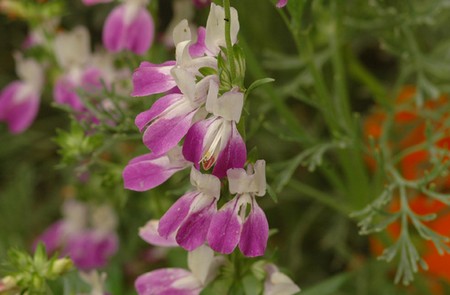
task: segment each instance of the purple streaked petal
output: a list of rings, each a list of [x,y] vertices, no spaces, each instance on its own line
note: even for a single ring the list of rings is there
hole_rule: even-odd
[[[138,127],[141,132],[143,132],[146,126],[159,115],[175,103],[184,97],[180,94],[170,94],[165,96],[164,96],[159,99],[152,105],[150,109],[141,113],[136,117],[135,122],[136,126]]]
[[[151,155],[144,155],[130,161],[123,171],[124,187],[131,190],[140,191],[148,190],[157,186],[163,183],[175,173],[187,167],[187,163],[171,163],[167,156],[161,156],[154,158],[154,156],[150,154]]]
[[[188,271],[183,269],[177,268],[166,268],[149,272],[139,276],[135,282],[135,289],[139,295],[198,295],[201,290],[200,286],[193,286],[189,288],[182,289],[177,287],[175,283],[178,281],[192,277],[192,274]]]
[[[202,158],[203,148],[203,142],[207,131],[209,126],[214,120],[203,120],[194,124],[189,130],[186,135],[182,150],[184,158],[188,161],[193,162],[195,167],[199,170],[199,163]]]
[[[208,231],[211,221],[213,217],[217,211],[216,205],[216,201],[211,198],[212,200],[210,204],[206,204],[206,206],[194,212],[191,212],[180,227],[177,233],[176,238],[178,244],[186,250],[191,251],[197,248],[205,243]]]
[[[232,122],[232,126],[231,133],[230,137],[225,147],[219,154],[215,165],[212,174],[220,178],[225,177],[228,169],[235,168],[243,168],[245,164],[246,160],[247,154],[245,143],[239,133],[234,122]]]
[[[161,157],[160,155],[157,155],[153,153],[149,153],[147,154],[143,154],[145,155],[138,156],[129,161],[128,165],[137,163],[145,161],[149,161],[157,159]]]
[[[161,118],[152,124],[148,126],[143,136],[143,141],[146,146],[153,152],[157,154],[164,154],[178,144],[183,137],[185,136],[192,124],[192,120],[196,112],[192,111],[186,114],[178,116],[170,119]]]
[[[269,228],[268,222],[263,210],[258,205],[254,198],[252,200],[252,207],[249,215],[244,223],[239,244],[239,247],[241,251],[245,256],[250,257],[263,256],[267,245],[268,238]]]
[[[205,54],[207,50],[205,43],[206,29],[203,27],[199,27],[197,31],[197,42],[189,46],[189,52],[192,57],[199,57],[205,55]],[[205,4],[209,6],[209,3]],[[208,2],[210,1],[205,1]]]
[[[132,77],[133,85],[133,89],[132,96],[145,96],[168,91],[175,87],[176,87],[176,83],[170,72],[175,65],[175,61],[169,61],[162,64],[153,64],[146,62],[141,63],[139,67],[135,70]]]
[[[32,124],[38,113],[40,97],[34,93],[26,94],[21,93],[27,85],[21,82],[13,82],[6,87],[0,94],[0,120],[6,121],[10,132],[16,134],[24,131]],[[25,97],[17,97],[21,95]]]
[[[199,194],[198,192],[191,192],[187,193],[178,199],[161,218],[159,223],[158,232],[162,237],[167,238],[178,229],[186,217],[189,213],[191,205],[195,199]]]
[[[279,0],[277,4],[275,5],[279,8],[281,8],[287,5],[288,0]]]
[[[139,231],[139,236],[145,241],[152,245],[156,246],[167,247],[171,247],[178,246],[178,245],[175,239],[175,235],[174,234],[170,235],[166,238],[161,236],[158,232],[159,222],[159,220],[149,220],[145,225],[145,226],[140,228]]]
[[[125,24],[125,5],[120,5],[113,10],[106,19],[103,31],[103,42],[105,47],[112,52],[118,52],[125,49],[132,51],[137,54],[142,55],[148,50],[153,40],[154,34],[154,24],[151,16],[145,8],[139,10],[138,14],[135,17],[129,24]]]
[[[207,240],[211,248],[217,252],[224,254],[231,254],[239,242],[242,228],[242,223],[238,215],[239,207],[238,197],[236,197],[224,205],[214,216],[211,222],[207,236]]]
[[[194,5],[198,8],[203,8],[209,6],[211,2],[211,0],[193,0]]]
[[[62,244],[63,236],[63,232],[64,222],[62,221],[58,221],[49,226],[35,241],[33,244],[33,249],[35,249],[36,248],[38,243],[41,242],[44,244],[48,255],[49,254],[50,254],[57,250]]]

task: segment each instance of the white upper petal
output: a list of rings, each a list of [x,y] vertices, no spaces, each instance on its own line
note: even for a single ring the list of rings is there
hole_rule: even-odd
[[[209,174],[203,174],[199,171],[192,167],[190,176],[192,185],[196,187],[196,190],[210,196],[218,198],[220,195],[220,185],[221,185],[220,181],[216,176]]]
[[[90,40],[89,33],[85,27],[78,27],[70,32],[65,33],[61,33],[57,35],[54,41],[54,47],[56,58],[59,64],[64,68],[70,68],[70,67],[82,65],[87,62],[90,54]]]
[[[109,205],[105,204],[94,208],[91,217],[92,225],[96,232],[101,235],[104,236],[109,234],[115,232],[118,222],[117,217],[113,209]]]
[[[196,278],[203,284],[208,276],[209,270],[210,270],[210,266],[213,261],[214,257],[214,251],[206,245],[202,245],[193,251],[189,252],[188,257],[188,266],[191,271]]]
[[[220,97],[216,97],[218,96],[218,85],[215,81],[211,81],[206,103],[206,110],[216,116],[219,116],[229,121],[239,122],[241,116],[244,100],[244,93],[233,90],[225,93]]]
[[[174,67],[171,71],[171,74],[175,80],[176,83],[181,92],[191,101],[194,101],[195,99],[196,78],[193,74],[182,68],[178,67]]]
[[[34,88],[35,91],[40,91],[44,83],[43,79],[44,75],[42,66],[38,62],[33,59],[25,59],[19,54],[15,55],[16,59],[16,72],[20,79],[28,85]]]
[[[264,196],[266,189],[265,166],[265,160],[257,160],[254,166],[254,174],[249,174],[243,169],[239,168],[233,169],[228,169],[227,174],[229,181],[229,189],[232,194],[242,194],[246,193],[253,194],[259,196]]]
[[[224,9],[220,6],[211,3],[210,13],[207,20],[205,41],[206,47],[210,50],[213,55],[217,55],[220,50],[220,46],[226,47],[225,34],[225,14]],[[231,40],[233,44],[237,42],[237,36],[239,29],[239,25],[238,14],[235,8],[231,8],[231,28],[230,32],[231,36]]]
[[[192,37],[191,32],[188,21],[184,19],[174,27],[173,32],[173,41],[175,45],[181,42],[186,41],[191,41]]]

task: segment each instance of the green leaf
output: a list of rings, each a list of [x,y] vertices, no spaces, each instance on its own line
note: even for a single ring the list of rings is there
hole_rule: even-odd
[[[269,184],[267,184],[267,191],[272,200],[276,203],[278,203],[278,198],[277,194]]]
[[[344,273],[335,276],[316,285],[301,292],[302,295],[329,295],[336,294],[336,293],[339,289],[347,280],[351,278],[351,273]]]
[[[217,70],[213,68],[209,67],[203,67],[199,69],[199,71],[203,76],[216,75],[217,75]]]
[[[272,78],[263,78],[258,80],[257,80],[252,83],[246,91],[245,94],[245,100],[249,94],[255,89],[265,84],[270,83],[276,80]]]

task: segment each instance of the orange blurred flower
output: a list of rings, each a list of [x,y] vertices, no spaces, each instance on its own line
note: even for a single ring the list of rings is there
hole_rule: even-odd
[[[389,132],[387,144],[391,151],[392,155],[397,155],[409,148],[411,152],[405,154],[400,160],[397,167],[402,175],[406,180],[416,180],[425,176],[433,167],[427,145],[426,129],[428,125],[434,136],[441,133],[442,135],[432,139],[431,145],[442,150],[450,150],[450,128],[444,126],[445,122],[449,118],[445,108],[450,103],[449,96],[443,95],[437,99],[428,101],[419,109],[414,100],[416,89],[412,86],[405,86],[396,99],[393,108],[393,114],[389,114],[379,107],[375,108],[365,120],[363,128],[367,141],[371,137],[377,141],[383,136],[383,132]],[[431,229],[444,236],[450,236],[450,208],[444,204],[423,195],[419,194],[409,200],[409,206],[417,215],[437,214],[437,219],[424,223]],[[440,255],[432,242],[424,241],[418,245],[423,258],[430,268],[427,274],[450,281],[450,254]],[[387,235],[383,241],[379,238],[370,238],[371,252],[380,256],[385,247],[389,246],[399,237],[401,226],[398,219],[387,227]],[[439,192],[450,191],[450,176],[442,176],[432,181]],[[398,198],[394,198],[387,210],[391,212],[397,212],[400,207]],[[367,164],[372,171],[377,168],[374,157],[370,154],[366,158]],[[390,130],[383,130],[383,125],[390,115],[393,121]],[[445,161],[448,159],[445,155],[440,161]]]

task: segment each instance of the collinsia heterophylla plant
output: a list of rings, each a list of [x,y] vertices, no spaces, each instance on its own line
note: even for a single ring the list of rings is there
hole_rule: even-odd
[[[15,249],[8,251],[7,271],[0,276],[0,294],[49,294],[103,295],[110,294],[240,294],[289,295],[301,292],[295,280],[307,286],[307,293],[417,294],[446,294],[449,289],[448,253],[449,249],[448,178],[449,122],[448,81],[448,44],[429,35],[420,43],[421,29],[444,27],[448,6],[441,0],[429,4],[412,2],[407,10],[397,3],[282,0],[236,2],[201,0],[90,0],[70,1],[0,0],[0,11],[12,19],[23,19],[31,28],[14,55],[16,80],[5,83],[0,95],[0,121],[14,137],[6,134],[0,153],[6,171],[19,171],[21,186],[2,190],[6,197],[0,200],[2,218],[12,224],[7,208],[26,203],[19,196],[34,195],[38,198],[29,202],[46,216],[29,231],[24,243],[34,254]],[[51,135],[61,157],[57,165],[39,154],[46,149],[40,127],[49,125],[56,135]],[[51,178],[66,185],[51,191],[39,169],[47,164],[62,175]],[[25,159],[38,159],[33,164],[18,165],[13,155],[19,141],[26,147]],[[82,16],[71,26],[70,8],[93,18],[86,28]],[[376,62],[386,63],[382,79],[367,56],[373,50]],[[69,113],[69,128],[57,112],[44,124],[41,117],[58,111]],[[410,289],[391,285],[391,281],[410,284],[416,276],[419,284]],[[391,266],[374,260],[375,255],[398,266],[394,277]],[[1,226],[5,236],[16,242],[17,233]],[[44,210],[45,206],[62,208],[62,217]],[[52,201],[55,193],[64,200],[55,205]],[[1,250],[11,243],[0,241]],[[429,273],[415,275],[422,269]],[[397,74],[395,85],[390,79]]]

